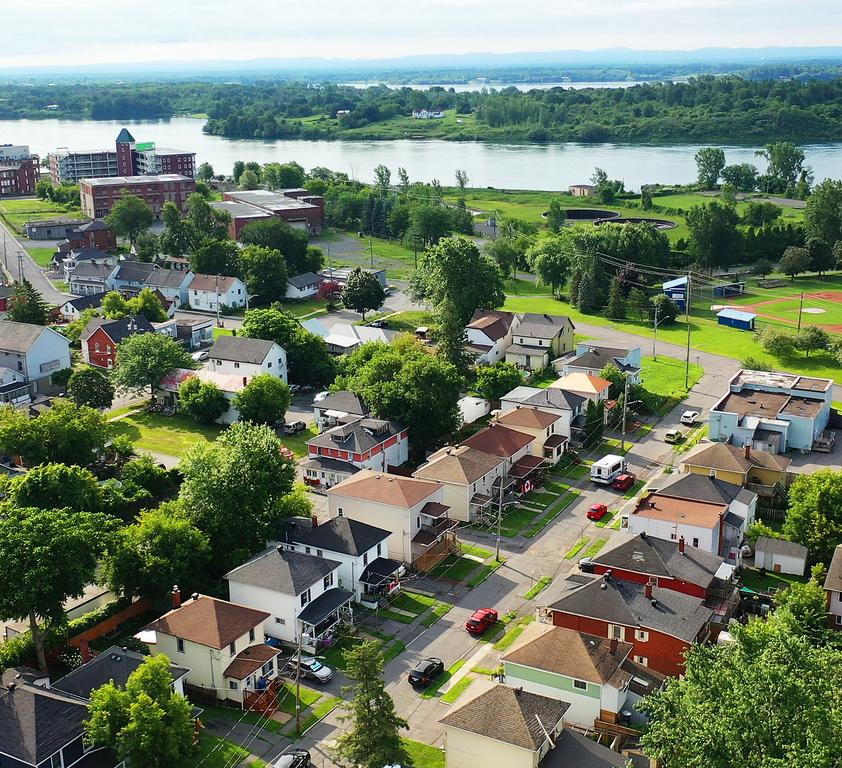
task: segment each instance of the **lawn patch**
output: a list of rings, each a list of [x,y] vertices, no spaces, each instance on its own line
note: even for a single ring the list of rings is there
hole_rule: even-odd
[[[389,610],[390,609],[383,608],[377,610],[377,616],[381,619],[387,619],[408,625],[413,623],[417,617],[417,615],[407,615]]]
[[[429,613],[423,617],[420,623],[425,627],[429,628],[450,611],[453,606],[451,604],[443,602],[437,602]]]
[[[587,557],[592,557],[596,555],[604,546],[608,540],[605,538],[599,538],[594,541],[587,549],[583,555]]]
[[[564,559],[569,560],[575,558],[580,552],[588,543],[590,540],[588,536],[583,536],[572,546],[564,556]]]
[[[794,575],[769,572],[762,576],[759,570],[755,569],[744,568],[740,575],[740,580],[744,586],[757,592],[766,592],[770,590],[781,590],[790,586],[795,583],[805,583],[809,580],[809,576],[798,576]]]
[[[446,692],[441,696],[441,702],[447,704],[451,704],[455,702],[476,679],[469,675],[466,675],[458,681]]]
[[[486,559],[492,555],[491,551],[479,546],[462,542],[461,547],[463,554]]]
[[[415,768],[445,768],[445,756],[443,751],[439,748],[416,741],[408,739],[402,739],[404,745],[410,757]]]
[[[429,699],[436,697],[439,691],[461,668],[465,663],[465,659],[459,659],[453,664],[422,692],[421,697]]]
[[[214,736],[204,731],[199,737],[198,750],[194,756],[197,762],[208,768],[225,768],[232,765],[237,765],[248,757],[249,751],[241,746],[225,739]],[[254,768],[265,768],[266,764],[263,760],[257,760],[250,765]]]
[[[534,620],[534,615],[530,615],[519,620],[516,625],[512,627],[505,633],[501,639],[494,644],[493,648],[497,651],[504,651],[511,647],[524,630],[526,626]]]
[[[547,576],[543,577],[528,590],[524,597],[526,599],[532,599],[535,597],[552,582],[552,577]]]
[[[427,573],[428,576],[435,579],[446,578],[455,581],[461,581],[465,579],[478,568],[480,564],[475,560],[465,557],[450,554]]]
[[[391,602],[391,607],[395,608],[402,611],[413,613],[417,616],[435,605],[437,601],[435,597],[428,596],[420,593],[408,590],[404,590]]]
[[[284,735],[290,738],[294,738],[301,735],[327,715],[343,702],[342,698],[336,697],[331,697],[306,712],[302,711],[301,726],[297,731],[295,727],[295,720],[291,721],[291,726],[284,731]]]
[[[159,452],[178,457],[183,456],[189,448],[198,443],[212,442],[224,429],[216,425],[200,425],[188,417],[177,414],[173,416],[163,416],[158,414],[142,412],[127,416],[111,424],[112,432],[117,435],[124,434],[131,438],[136,448]]]
[[[281,724],[274,720],[270,720],[266,722],[264,716],[258,712],[245,712],[241,709],[236,709],[232,707],[220,706],[209,706],[202,704],[201,706],[203,710],[201,719],[206,722],[213,718],[221,718],[230,721],[232,724],[239,721],[250,725],[254,725],[260,723],[264,729],[274,733],[280,732]]]
[[[467,588],[474,588],[483,582],[495,571],[502,566],[505,561],[505,559],[498,561],[496,561],[489,565],[481,565],[478,571],[467,583]]]
[[[26,251],[33,260],[39,267],[46,268],[51,265],[53,256],[56,251],[54,248],[44,247],[32,247],[30,248],[26,248]]]

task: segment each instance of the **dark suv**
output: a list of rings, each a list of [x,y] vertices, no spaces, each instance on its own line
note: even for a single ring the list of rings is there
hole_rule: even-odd
[[[414,687],[426,687],[436,677],[444,671],[444,666],[442,660],[434,657],[421,659],[410,672],[408,676],[409,683]]]

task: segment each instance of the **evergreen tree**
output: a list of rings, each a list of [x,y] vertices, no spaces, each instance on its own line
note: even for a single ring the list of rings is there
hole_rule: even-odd
[[[10,300],[9,319],[16,322],[27,323],[39,325],[46,325],[49,314],[49,308],[39,292],[28,280],[26,279],[15,283],[12,296]]]
[[[629,294],[628,304],[638,311],[640,321],[643,321],[649,314],[651,310],[651,305],[650,300],[646,293],[639,288],[632,288]]]
[[[550,231],[557,234],[565,224],[566,218],[566,213],[557,197],[550,200],[547,216],[547,225]]]
[[[622,284],[616,276],[612,281],[610,287],[607,306],[605,311],[606,317],[617,320],[625,319],[626,313],[626,303],[623,295]]]
[[[579,311],[585,313],[593,311],[596,307],[596,301],[594,281],[590,271],[585,270],[582,274],[579,282],[577,294],[576,306]]]

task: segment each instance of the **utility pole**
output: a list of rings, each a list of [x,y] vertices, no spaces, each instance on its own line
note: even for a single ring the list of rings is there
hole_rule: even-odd
[[[303,632],[299,629],[298,647],[297,651],[296,668],[296,734],[300,734],[300,726],[301,722],[300,717],[301,710],[300,701],[300,681],[302,644]]]
[[[371,269],[374,269],[373,252],[373,242],[371,237],[369,238],[370,254],[370,263]]]
[[[502,523],[502,503],[504,490],[503,487],[503,477],[500,478],[500,486],[498,500],[496,536],[496,541],[495,558],[496,562],[500,562],[501,521]]]
[[[621,448],[621,454],[625,455],[625,441],[627,421],[628,398],[629,392],[629,374],[627,373],[625,377],[624,384],[623,400],[622,419]]]
[[[18,276],[19,282],[23,283],[24,277],[24,270],[23,266],[24,260],[24,253],[21,251],[19,251],[17,256],[18,262]]]
[[[799,311],[798,316],[797,328],[797,332],[800,332],[801,328],[803,311],[803,304],[804,294],[803,291],[800,295]]]
[[[656,352],[656,344],[658,321],[658,308],[655,304],[654,311],[653,340],[652,352],[653,360],[657,361]]]
[[[685,389],[689,388],[689,376],[690,354],[691,330],[690,318],[691,306],[691,275],[688,270],[687,276],[687,280],[685,300],[686,308],[687,340],[685,378]]]
[[[216,318],[217,327],[221,327],[219,295],[219,273],[215,277],[215,296]]]

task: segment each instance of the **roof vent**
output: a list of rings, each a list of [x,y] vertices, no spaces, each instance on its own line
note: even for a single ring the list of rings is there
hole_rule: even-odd
[[[650,601],[650,603],[653,608],[657,608],[658,604],[658,603],[657,599],[653,598]]]
[[[605,590],[607,590],[607,583],[604,582],[600,584],[600,589]]]
[[[199,593],[192,593],[191,595],[191,599],[195,601],[199,599]]]
[[[646,532],[647,531],[641,531],[640,536],[643,539],[645,539],[647,535]]]

